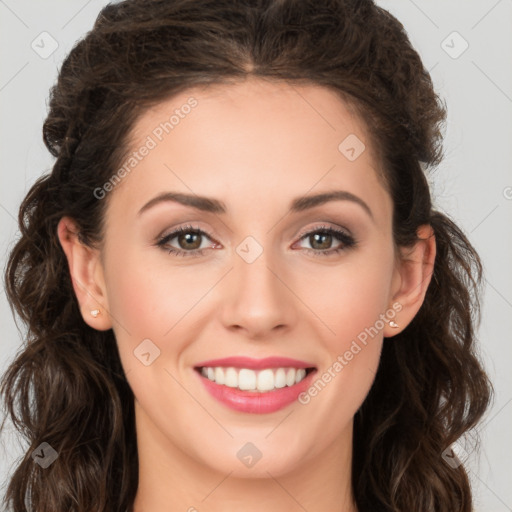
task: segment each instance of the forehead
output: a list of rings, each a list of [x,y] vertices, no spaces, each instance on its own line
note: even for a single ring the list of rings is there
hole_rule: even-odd
[[[212,129],[215,125],[215,130],[210,132],[210,138],[229,132],[231,137],[235,136],[237,141],[246,141],[245,146],[250,147],[250,141],[257,142],[256,136],[263,135],[266,143],[272,138],[277,139],[284,145],[287,141],[304,139],[312,142],[304,147],[307,148],[323,139],[326,146],[337,148],[343,133],[357,133],[366,143],[366,149],[371,151],[366,127],[353,108],[334,90],[317,85],[298,85],[282,81],[272,81],[256,78],[250,78],[243,81],[227,84],[215,84],[194,87],[171,97],[145,111],[139,118],[132,129],[131,144],[141,142],[147,134],[152,134],[159,141],[172,133],[174,138],[179,137],[179,132],[184,130],[183,126],[193,124],[196,134],[200,132],[201,124],[205,129]],[[245,138],[249,132],[250,138]]]
[[[295,197],[303,195],[313,188],[316,193],[329,187],[346,188],[359,195],[370,195],[374,192],[381,193],[373,150],[364,124],[352,108],[330,89],[316,85],[294,85],[284,82],[270,82],[258,79],[249,79],[243,82],[190,88],[146,110],[138,119],[131,132],[129,150],[133,152],[146,145],[151,147],[116,191],[116,195],[124,195],[124,201],[136,204],[140,196],[147,196],[166,189],[184,191],[221,198],[246,198],[247,194],[271,200],[282,201],[283,194]],[[368,201],[375,202],[376,198],[368,197]]]

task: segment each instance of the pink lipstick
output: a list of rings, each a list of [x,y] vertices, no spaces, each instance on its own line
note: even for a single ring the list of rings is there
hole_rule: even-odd
[[[270,357],[262,359],[255,359],[247,357],[231,357],[200,362],[194,368],[205,388],[215,399],[234,410],[251,413],[271,413],[284,408],[296,401],[299,395],[309,387],[316,369],[313,364],[295,359],[279,357]]]

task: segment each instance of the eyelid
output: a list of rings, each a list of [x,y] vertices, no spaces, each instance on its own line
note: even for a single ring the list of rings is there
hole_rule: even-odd
[[[214,240],[214,236],[206,229],[198,226],[194,226],[190,224],[186,224],[169,230],[164,230],[161,234],[157,235],[156,240],[162,240],[169,237],[171,235],[176,236],[181,232],[185,232],[192,231],[207,235],[210,239]]]
[[[351,234],[350,230],[343,227],[335,226],[330,226],[325,224],[308,228],[301,230],[292,246],[300,242],[315,233],[327,233],[337,239],[341,243],[341,247],[324,250],[317,250],[304,247],[300,248],[307,253],[311,253],[314,255],[322,255],[326,256],[347,250],[358,245],[358,240]],[[218,248],[219,244],[207,229],[205,229],[188,224],[172,229],[171,231],[157,237],[155,245],[165,250],[170,254],[173,253],[177,256],[201,256],[207,248],[200,249],[196,249],[189,251],[174,247],[166,248],[166,245],[173,239],[183,233],[195,232],[201,236],[205,236],[213,242],[214,248]]]
[[[299,231],[299,234],[297,235],[297,239],[301,239],[305,236],[318,231],[327,230],[333,230],[345,234],[346,236],[353,237],[353,236],[350,230],[344,227],[336,225],[330,225],[323,223],[321,225],[305,228]]]
[[[336,226],[337,227],[330,226],[323,224],[323,225],[310,228],[307,229],[298,236],[298,240],[293,245],[301,242],[310,236],[317,233],[325,233],[330,235],[337,239],[341,244],[341,246],[324,250],[317,250],[310,248],[303,248],[301,249],[315,256],[327,256],[337,254],[358,246],[359,242],[350,232],[348,229]]]
[[[219,242],[216,241],[214,237],[207,229],[201,228],[198,226],[192,226],[191,223],[171,229],[170,231],[166,230],[161,234],[156,237],[155,245],[165,247],[166,243],[180,235],[182,233],[193,232],[197,232],[200,236],[205,236],[210,239],[213,243],[213,245],[219,245]],[[205,249],[197,249],[194,251],[184,251],[185,252],[192,254],[199,251],[203,251]],[[176,251],[183,251],[183,249],[176,249]]]

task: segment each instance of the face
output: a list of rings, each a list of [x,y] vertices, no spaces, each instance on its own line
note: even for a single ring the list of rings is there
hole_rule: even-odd
[[[108,193],[104,243],[101,254],[102,303],[108,311],[128,381],[136,397],[137,435],[149,452],[220,472],[248,476],[281,475],[334,454],[350,455],[353,417],[371,387],[376,372],[384,336],[393,331],[382,319],[397,319],[396,297],[399,281],[392,238],[392,200],[377,176],[377,164],[363,124],[333,92],[318,86],[294,86],[250,80],[244,83],[189,90],[145,112],[133,129],[130,151],[137,154]],[[306,199],[333,193],[326,201]]]

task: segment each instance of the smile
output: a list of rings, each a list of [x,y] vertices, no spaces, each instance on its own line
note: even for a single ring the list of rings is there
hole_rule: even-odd
[[[240,412],[257,413],[267,413],[274,412],[292,404],[297,399],[298,395],[310,385],[312,374],[316,372],[316,368],[308,363],[285,358],[268,358],[259,360],[247,358],[228,358],[202,363],[194,367],[196,373],[211,396],[230,408]]]
[[[294,386],[300,382],[306,377],[308,370],[312,371],[314,369],[294,368],[270,368],[257,371],[245,368],[201,367],[201,374],[211,381],[221,385],[246,391],[262,392],[266,392],[281,388]]]

